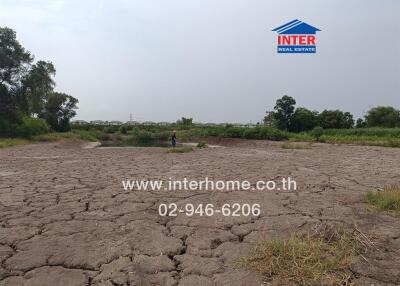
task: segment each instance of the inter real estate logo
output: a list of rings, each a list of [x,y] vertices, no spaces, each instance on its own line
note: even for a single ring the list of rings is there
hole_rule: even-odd
[[[279,53],[316,53],[316,32],[321,30],[297,19],[296,19],[274,29],[271,31],[275,31],[278,33],[278,37],[277,42],[278,42],[277,51]]]

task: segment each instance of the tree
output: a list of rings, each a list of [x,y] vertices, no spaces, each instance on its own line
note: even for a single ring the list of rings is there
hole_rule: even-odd
[[[275,110],[274,115],[275,121],[276,119],[277,128],[284,130],[289,130],[296,103],[295,99],[289,96],[285,95],[283,97],[277,100],[274,109]]]
[[[367,125],[366,120],[365,122],[362,118],[358,118],[356,122],[356,128],[363,128],[367,127]]]
[[[6,27],[2,29],[0,26],[0,83],[10,87],[17,87],[22,77],[27,71],[30,65],[33,60],[33,56],[20,45],[16,38],[16,33],[11,29]]]
[[[44,109],[39,115],[39,117],[45,119],[50,126],[54,131],[63,132],[70,130],[70,119],[76,115],[76,112],[78,100],[72,96],[62,93],[56,92],[52,92],[47,96],[47,100],[44,105]]]
[[[56,71],[52,63],[44,61],[39,61],[33,65],[27,74],[22,81],[22,88],[25,95],[25,102],[21,103],[24,107],[26,113],[36,115],[42,112],[48,94],[52,92],[55,86],[55,83],[52,77],[55,75]]]
[[[318,125],[325,129],[334,128],[338,129],[347,128],[352,128],[354,124],[354,120],[352,114],[338,110],[324,110],[324,111],[320,113],[317,117],[318,123]]]
[[[317,120],[318,112],[314,111],[311,111],[305,108],[300,107],[295,110],[295,111],[292,117],[289,128],[289,131],[294,132],[300,132],[310,130],[314,128],[317,124]]]
[[[18,112],[19,108],[18,101],[18,92],[20,85],[20,80],[26,72],[33,58],[29,52],[24,49],[16,39],[16,34],[12,29],[0,27],[0,122],[1,127],[0,130],[0,134],[7,134],[12,127],[11,124],[15,124],[22,119]]]
[[[370,109],[365,117],[365,120],[368,127],[389,127],[389,128],[393,127],[400,126],[400,111],[395,109],[395,108],[387,106],[379,106]]]
[[[187,118],[183,117],[179,120],[177,120],[177,125],[184,126],[182,127],[188,128],[193,125],[193,118]]]
[[[16,38],[16,34],[11,28],[0,28],[0,136],[16,136],[26,134],[33,134],[36,132],[45,132],[47,129],[43,120],[39,120],[31,117],[36,115],[45,119],[56,131],[64,131],[69,129],[69,121],[76,113],[76,105],[78,101],[71,96],[64,94],[54,92],[55,84],[53,78],[56,71],[52,63],[44,61],[39,61],[32,65],[33,57],[30,52],[25,50],[21,45]]]
[[[277,125],[277,123],[275,117],[275,112],[273,111],[266,111],[266,114],[263,119],[264,125],[270,127],[276,127]]]

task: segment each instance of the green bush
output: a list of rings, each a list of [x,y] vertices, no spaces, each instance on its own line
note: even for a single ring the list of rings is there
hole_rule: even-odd
[[[153,134],[151,132],[145,131],[141,131],[135,136],[135,140],[137,144],[147,145],[152,143],[154,140]]]
[[[154,141],[167,141],[170,137],[170,135],[171,133],[167,131],[162,131],[164,132],[160,132],[152,133],[152,137]]]
[[[30,137],[41,134],[48,133],[50,129],[48,125],[45,120],[28,117],[23,117],[21,123],[16,127],[15,132],[15,136],[18,137],[30,138]]]
[[[311,132],[311,133],[316,140],[319,141],[320,141],[320,137],[324,134],[324,129],[322,127],[318,126],[314,128]]]
[[[100,135],[99,138],[99,139],[103,141],[107,141],[111,140],[111,135],[107,133],[104,133]]]
[[[203,148],[207,147],[207,143],[203,141],[202,141],[197,144],[197,148]]]
[[[171,148],[166,151],[169,153],[186,153],[194,151],[192,147],[177,147],[175,148]]]
[[[119,129],[120,133],[123,134],[127,134],[128,130],[128,129],[126,125],[121,125],[121,127]]]
[[[118,131],[118,126],[108,126],[106,127],[105,127],[103,131],[106,133],[112,134],[113,133],[114,133]]]
[[[243,138],[244,134],[244,128],[238,127],[227,127],[226,129],[225,127],[224,137],[233,138]]]

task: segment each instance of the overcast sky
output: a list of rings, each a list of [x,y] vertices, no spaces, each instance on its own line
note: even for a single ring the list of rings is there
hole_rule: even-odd
[[[303,1],[232,0],[121,0],[0,0],[0,26],[7,26],[16,30],[19,41],[36,56],[36,60],[49,60],[55,64],[57,89],[79,98],[78,119],[128,120],[131,112],[134,120],[173,121],[182,116],[193,117],[196,122],[259,122],[267,109],[272,109],[277,98],[287,94],[295,98],[297,105],[320,111],[324,109],[340,109],[351,112],[357,117],[361,116],[371,107],[378,105],[400,106],[400,0],[359,0]],[[276,54],[277,35],[270,30],[294,19],[300,19],[322,30],[317,35],[317,54]]]

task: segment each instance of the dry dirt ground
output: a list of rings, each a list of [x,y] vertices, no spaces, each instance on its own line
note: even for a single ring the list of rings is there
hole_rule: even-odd
[[[382,186],[400,182],[400,149],[316,144],[311,149],[297,150],[284,150],[277,142],[232,140],[218,143],[226,147],[204,149],[182,154],[168,153],[162,148],[83,149],[83,142],[71,141],[27,145],[0,150],[0,285],[62,286],[89,285],[103,286],[122,285],[227,285],[240,286],[269,284],[278,285],[278,281],[266,282],[258,275],[236,267],[237,258],[251,253],[255,243],[262,238],[286,237],[293,231],[309,229],[321,221],[351,225],[354,221],[362,231],[373,238],[379,250],[366,254],[353,268],[358,285],[400,285],[400,223],[398,217],[370,211],[362,199],[366,191]],[[297,181],[298,191],[257,191],[225,192],[221,191],[169,192],[123,191],[121,179],[157,179],[178,178],[203,179],[206,177],[225,180],[245,179],[252,181],[274,179],[290,176]],[[218,215],[211,217],[188,216],[162,217],[158,216],[158,205],[165,202],[190,203],[212,203],[217,206],[234,202],[260,203],[262,210],[260,217],[225,217]]]

